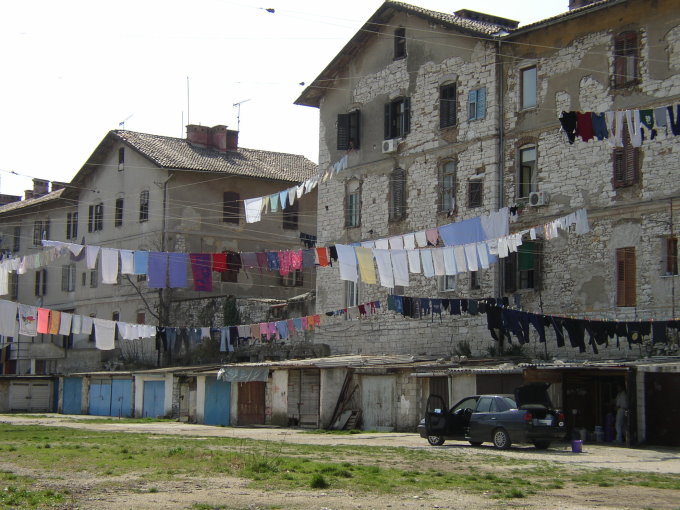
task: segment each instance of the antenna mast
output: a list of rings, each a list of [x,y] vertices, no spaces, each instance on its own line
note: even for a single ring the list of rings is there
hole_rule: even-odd
[[[238,102],[234,103],[233,106],[234,108],[238,108],[237,115],[237,131],[240,131],[240,119],[241,105],[251,100],[252,99],[248,99]]]

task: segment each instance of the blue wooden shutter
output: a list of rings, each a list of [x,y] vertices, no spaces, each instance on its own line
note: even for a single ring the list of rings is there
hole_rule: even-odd
[[[468,120],[475,120],[477,117],[477,110],[478,106],[477,101],[477,94],[478,90],[470,90],[468,96]]]
[[[386,103],[384,106],[384,139],[391,139],[391,103]]]
[[[410,97],[406,97],[408,98],[404,98],[404,130],[402,134],[402,136],[410,132]]]
[[[486,89],[487,88],[483,87],[477,90],[477,112],[476,119],[485,119],[486,101]]]

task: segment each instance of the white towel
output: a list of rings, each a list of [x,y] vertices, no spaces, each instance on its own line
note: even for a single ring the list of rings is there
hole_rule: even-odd
[[[380,278],[381,285],[389,288],[393,288],[395,283],[391,257],[390,256],[390,250],[376,249],[373,251]]]
[[[434,266],[434,271],[435,275],[440,276],[444,276],[445,274],[444,253],[442,248],[436,248],[431,250]]]
[[[250,223],[259,222],[261,219],[261,215],[263,203],[263,197],[255,197],[257,198],[245,199],[244,202],[246,221],[246,223]]]
[[[426,249],[422,249],[424,250],[419,250],[421,256],[423,271],[423,275],[429,278],[434,276],[434,267],[433,263],[432,250]]]
[[[427,231],[423,230],[415,233],[415,239],[418,247],[423,248],[427,247],[427,241],[426,232]]]
[[[7,337],[16,337],[18,329],[17,318],[18,304],[12,301],[0,300],[0,335]]]
[[[467,264],[468,269],[471,271],[476,271],[479,269],[477,253],[476,244],[466,244],[464,248]]]
[[[445,274],[450,276],[458,274],[458,270],[455,257],[454,248],[453,246],[448,246],[443,248],[442,248],[444,260],[444,266]]]
[[[338,259],[341,279],[349,281],[357,282],[358,276],[356,253],[353,246],[347,245],[336,244],[336,248],[338,255]]]
[[[477,253],[479,257],[480,263],[482,268],[487,269],[489,266],[489,259],[488,254],[489,256],[488,245],[484,242],[482,243],[477,243]]]
[[[111,350],[115,348],[115,334],[116,322],[114,321],[96,318],[92,318],[95,330],[95,346],[101,350]]]
[[[467,272],[467,267],[464,246],[460,245],[454,247],[454,253],[458,272]]]
[[[394,284],[401,286],[409,286],[409,282],[408,259],[406,250],[400,249],[391,249],[391,255],[394,279]]]
[[[411,273],[416,274],[421,274],[421,263],[420,265],[421,258],[419,250],[411,249],[413,250],[407,250],[407,254],[409,263],[409,269]]]
[[[119,249],[103,248],[101,250],[102,283],[107,284],[116,284],[117,282],[119,265]]]
[[[72,314],[64,312],[62,312],[61,315],[59,330],[59,335],[67,336],[71,334],[72,318]]]
[[[409,234],[405,234],[403,237],[404,247],[404,249],[409,250],[413,250],[416,248],[415,241],[415,236],[414,232]]]
[[[92,318],[88,316],[82,316],[81,323],[81,334],[91,335],[92,331],[93,323],[93,318]]]
[[[134,252],[131,250],[120,250],[121,266],[121,271],[120,269],[121,274],[134,274]]]
[[[86,258],[87,268],[91,270],[96,268],[97,258],[99,253],[100,247],[93,245],[87,245],[86,248]]]

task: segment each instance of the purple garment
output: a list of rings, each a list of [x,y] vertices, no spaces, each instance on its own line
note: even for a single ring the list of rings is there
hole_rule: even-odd
[[[446,246],[462,245],[480,242],[488,239],[484,231],[480,217],[476,217],[459,222],[441,226],[439,228],[439,234],[441,238]]]
[[[276,337],[278,333],[277,331],[276,324],[275,322],[269,322],[268,324],[267,322],[268,331],[268,335],[271,339],[271,337]]]
[[[268,260],[267,253],[263,252],[257,252],[256,254],[257,264],[260,270],[261,273],[263,268],[268,270]]]
[[[241,252],[241,258],[242,266],[245,271],[254,269],[258,268],[258,264],[257,257],[256,253],[252,252]]]
[[[187,269],[189,258],[188,254],[174,252],[168,254],[169,282],[169,288],[185,288],[188,286]]]
[[[149,252],[148,257],[148,288],[165,288],[167,282],[168,260],[168,253],[164,252]]]
[[[199,291],[212,292],[212,259],[211,254],[205,253],[194,253],[190,254],[191,266],[194,283],[194,290]]]

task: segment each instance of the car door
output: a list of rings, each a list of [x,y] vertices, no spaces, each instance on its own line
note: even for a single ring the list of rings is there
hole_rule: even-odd
[[[447,416],[444,399],[438,395],[429,395],[426,406],[425,423],[428,436],[447,436]]]
[[[491,436],[491,432],[495,427],[496,419],[494,401],[494,397],[490,396],[483,396],[478,399],[476,407],[471,416],[469,426],[469,438],[473,441],[486,441]]]
[[[448,427],[448,432],[447,436],[452,438],[463,439],[466,437],[471,415],[477,404],[478,397],[474,396],[475,397],[467,397],[456,404],[449,412]]]

